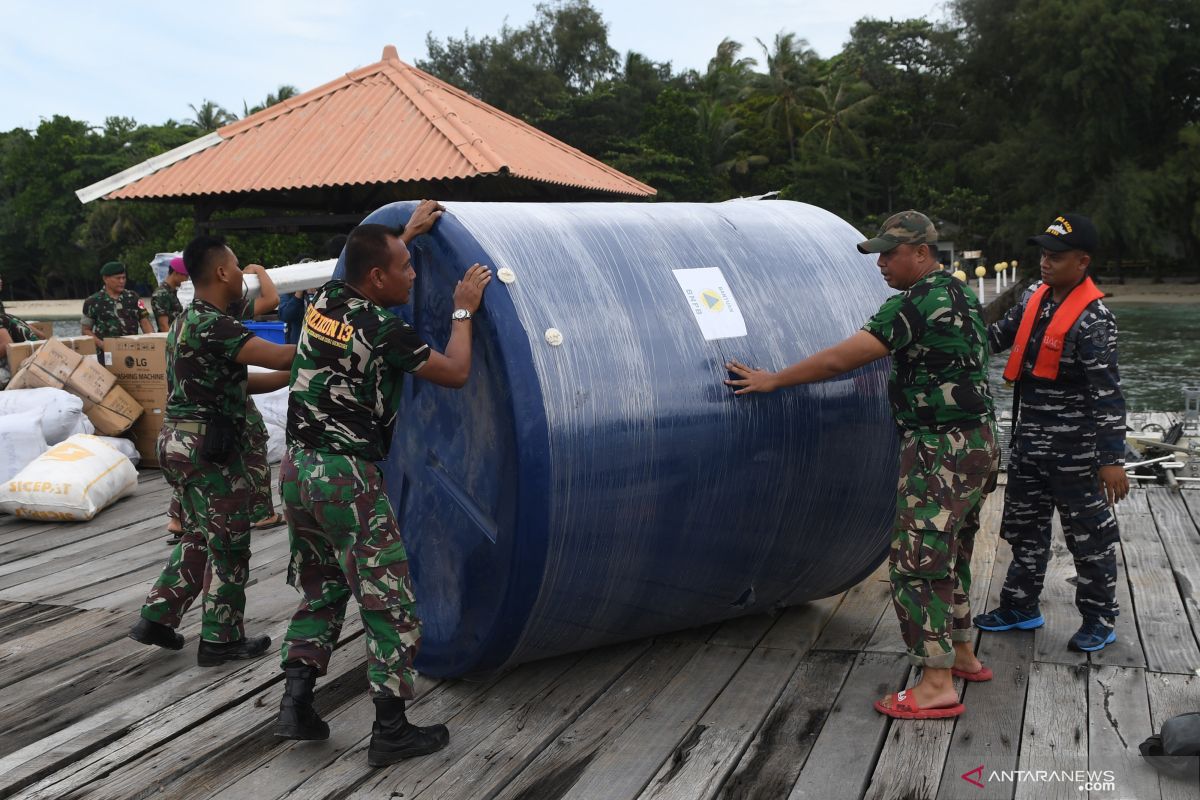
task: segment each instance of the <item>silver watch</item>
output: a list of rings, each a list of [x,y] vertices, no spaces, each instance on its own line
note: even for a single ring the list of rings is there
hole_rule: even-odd
[[[472,312],[469,311],[463,308],[456,308],[452,314],[452,320],[458,321],[472,320]]]

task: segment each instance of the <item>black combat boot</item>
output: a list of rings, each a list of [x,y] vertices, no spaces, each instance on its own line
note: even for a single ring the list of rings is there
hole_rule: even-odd
[[[275,727],[275,737],[298,740],[326,740],[329,736],[329,727],[319,716],[313,706],[313,692],[318,673],[317,668],[295,661],[289,661],[283,666],[286,678],[285,690],[280,706],[280,711]]]
[[[128,634],[129,638],[144,644],[152,645],[171,650],[181,650],[184,645],[184,637],[169,626],[140,617],[138,621]]]
[[[209,642],[201,640],[197,653],[197,662],[199,666],[207,667],[220,665],[230,661],[254,659],[264,655],[270,647],[271,641],[269,636],[262,635],[224,643]]]
[[[373,726],[368,753],[368,765],[372,767],[382,767],[404,759],[436,752],[448,745],[449,735],[446,726],[440,724],[422,727],[416,726],[407,721],[405,713],[405,703],[403,699],[388,697],[375,697],[374,701],[376,712],[376,721]]]

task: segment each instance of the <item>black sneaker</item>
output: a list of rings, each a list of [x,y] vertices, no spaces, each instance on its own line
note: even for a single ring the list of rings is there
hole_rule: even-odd
[[[144,644],[157,646],[166,649],[178,651],[184,647],[184,637],[169,626],[148,620],[140,616],[138,621],[128,634],[129,638]]]
[[[269,636],[264,635],[231,642],[223,643],[210,642],[201,640],[197,653],[197,665],[206,667],[217,666],[231,661],[255,659],[265,654],[270,649],[271,641]]]
[[[1023,610],[1012,608],[1000,607],[992,611],[975,616],[972,623],[979,629],[988,631],[1029,630],[1039,628],[1044,625],[1044,618],[1037,608],[1030,610]]]
[[[1082,626],[1072,637],[1068,645],[1069,649],[1084,652],[1096,652],[1117,640],[1115,629],[1099,621],[1085,621]]]

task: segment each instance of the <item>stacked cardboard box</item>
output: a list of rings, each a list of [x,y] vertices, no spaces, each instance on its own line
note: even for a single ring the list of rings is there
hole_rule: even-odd
[[[111,436],[119,435],[129,429],[142,414],[142,406],[116,384],[116,379],[93,358],[81,354],[71,349],[57,339],[51,338],[23,363],[8,385],[9,389],[48,387],[63,389],[83,398],[84,410],[99,434]]]
[[[53,337],[54,335],[52,322],[32,321],[27,320],[26,323],[43,341]]]
[[[115,379],[117,384],[141,406],[143,413],[133,426],[130,433],[141,457],[140,466],[158,466],[157,441],[162,425],[168,395],[167,382],[166,332],[122,337],[112,337],[104,340],[104,366]]]
[[[8,352],[9,370],[15,375],[27,359],[43,347],[51,336],[46,336],[43,341],[14,343],[9,345]],[[77,337],[61,337],[56,340],[71,350],[85,356],[94,356],[96,352],[95,340],[89,336],[79,336]]]

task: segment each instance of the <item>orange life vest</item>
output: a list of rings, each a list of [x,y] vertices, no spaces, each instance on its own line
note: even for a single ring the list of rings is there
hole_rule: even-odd
[[[1057,380],[1065,337],[1090,303],[1105,296],[1088,277],[1073,289],[1054,313],[1044,335],[1032,373],[1034,377],[1050,380]],[[1022,319],[1003,376],[1006,381],[1013,382],[1019,379],[1026,349],[1042,303],[1050,287],[1044,284],[1032,294],[1024,309]]]

